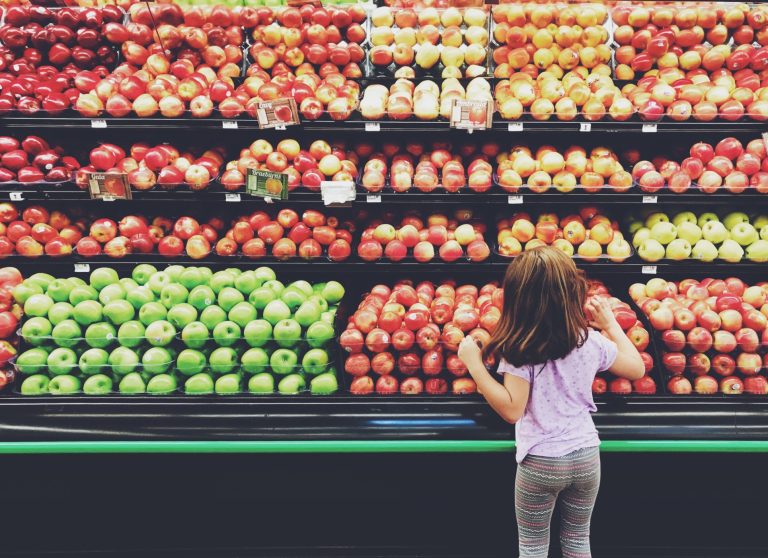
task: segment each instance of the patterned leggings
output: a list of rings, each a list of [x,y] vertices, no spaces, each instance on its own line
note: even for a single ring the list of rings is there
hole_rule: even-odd
[[[560,536],[563,558],[591,558],[589,538],[591,517],[600,484],[600,462],[599,447],[581,449],[562,457],[552,458],[528,455],[518,467],[515,488],[515,504],[519,535],[519,556],[527,558],[548,558],[551,518],[558,496],[561,503],[561,529]]]

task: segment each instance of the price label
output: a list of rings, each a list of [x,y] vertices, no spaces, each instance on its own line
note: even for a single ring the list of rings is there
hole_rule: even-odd
[[[512,205],[517,204],[523,204],[523,196],[521,195],[509,195],[507,199],[507,203]]]
[[[126,173],[99,173],[97,172],[88,174],[88,187],[91,199],[101,199],[105,201],[113,201],[116,199],[132,199],[131,190]]]
[[[381,195],[367,195],[366,198],[367,203],[381,203],[382,199]]]
[[[642,132],[645,133],[656,133],[657,131],[657,124],[653,123],[642,124]]]
[[[321,194],[324,205],[347,205],[354,201],[356,197],[355,185],[353,181],[321,181]]]
[[[278,199],[288,199],[288,193],[287,184],[288,178],[288,174],[248,168],[246,178],[246,193],[251,196],[263,198],[271,203],[273,198]]]
[[[90,272],[90,265],[87,263],[75,263],[74,266],[74,272],[79,273],[86,273]]]
[[[454,99],[451,111],[450,127],[458,129],[465,129],[469,131],[480,130],[484,130],[490,128],[492,124],[493,108],[492,104],[485,100],[468,100]]]
[[[222,128],[225,129],[238,129],[238,125],[237,121],[229,120],[226,120],[222,121]]]
[[[644,196],[643,195],[642,202],[644,204],[654,204],[658,203],[658,196],[648,195]]]
[[[23,193],[21,192],[9,192],[9,197],[11,201],[21,201],[25,198],[23,198]]]
[[[274,202],[273,198],[266,196],[263,199],[265,203],[269,204],[273,204]]]
[[[238,193],[228,193],[226,194],[225,195],[225,202],[240,202],[241,200],[241,195]]]
[[[284,131],[286,130],[286,126],[283,124],[278,124],[274,126],[274,128],[275,130]]]
[[[91,121],[91,127],[94,128],[107,128],[107,123],[105,119],[94,119],[92,120]]]
[[[106,194],[102,196],[101,195],[101,200],[106,202],[110,202],[115,201],[116,198],[110,194]]]
[[[522,132],[523,130],[523,123],[521,122],[512,122],[508,124],[508,131],[511,132]]]
[[[643,265],[641,269],[641,273],[643,274],[652,275],[656,275],[657,273],[657,266],[653,265]]]
[[[365,125],[365,131],[368,132],[379,132],[381,128],[380,127],[380,123],[378,122],[366,122]]]
[[[581,122],[579,126],[579,131],[582,132],[591,132],[591,123],[589,122]]]
[[[261,128],[272,128],[284,130],[287,125],[295,125],[299,124],[299,117],[296,103],[293,98],[284,98],[259,103],[257,110],[257,120]]]

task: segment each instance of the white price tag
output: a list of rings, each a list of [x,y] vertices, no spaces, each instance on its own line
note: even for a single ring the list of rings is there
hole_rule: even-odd
[[[658,203],[658,196],[652,195],[644,195],[642,199],[642,203],[645,204],[654,204]]]
[[[379,132],[381,128],[380,127],[380,123],[378,122],[366,122],[365,125],[365,131],[368,132]]]
[[[225,129],[238,129],[238,125],[237,121],[229,120],[223,120],[222,123],[222,128]]]
[[[337,204],[345,204],[354,201],[356,197],[355,185],[353,181],[321,181],[321,194],[324,205]]]
[[[10,200],[15,201],[21,201],[25,198],[23,198],[23,193],[21,192],[10,192],[9,195]]]
[[[263,199],[265,203],[269,204],[273,204],[274,202],[273,198],[265,196]]]
[[[284,131],[286,130],[286,126],[283,124],[278,124],[274,126],[274,128],[275,130]]]
[[[641,272],[642,274],[651,275],[656,275],[657,273],[657,266],[653,265],[645,265],[641,267]]]
[[[381,203],[382,199],[381,195],[367,195],[366,198],[367,203]]]
[[[523,123],[521,122],[512,122],[508,124],[508,131],[511,132],[522,132],[523,130]]]
[[[107,128],[107,123],[105,119],[94,119],[92,120],[91,121],[91,127],[94,128]]]
[[[642,132],[645,133],[656,133],[657,131],[657,124],[653,123],[642,124]]]
[[[225,201],[228,202],[240,202],[241,200],[241,195],[238,193],[229,193],[225,194]]]
[[[87,263],[75,263],[74,266],[74,272],[79,273],[86,273],[90,272],[90,265]]]
[[[523,196],[521,195],[509,195],[507,199],[507,203],[510,204],[523,204]]]
[[[109,202],[115,201],[116,198],[114,196],[107,194],[106,194],[101,197],[101,199],[102,201]]]
[[[591,123],[589,122],[581,122],[579,126],[579,131],[582,132],[591,132]]]

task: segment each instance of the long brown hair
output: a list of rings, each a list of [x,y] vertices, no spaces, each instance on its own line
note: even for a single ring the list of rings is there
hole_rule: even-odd
[[[541,247],[522,253],[508,266],[503,284],[504,296],[502,316],[488,344],[484,349],[484,357],[501,357],[514,366],[522,366],[528,364],[539,364],[564,357],[585,342],[588,332],[588,324],[583,307],[586,298],[587,284],[582,272],[576,267],[572,259],[560,250],[550,247]]]

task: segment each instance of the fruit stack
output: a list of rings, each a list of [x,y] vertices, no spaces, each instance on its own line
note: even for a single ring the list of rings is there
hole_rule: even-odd
[[[657,212],[649,215],[643,220],[634,220],[629,227],[629,231],[633,234],[632,243],[640,257],[645,261],[656,262],[662,259],[677,260],[693,259],[708,262],[719,260],[736,264],[746,257],[750,261],[762,263],[768,262],[768,215],[750,216],[742,212],[731,212],[721,219],[716,213],[703,213],[698,216],[692,212],[683,212],[673,216],[671,220],[666,213]]]
[[[342,285],[334,281],[312,285],[303,280],[284,285],[268,267],[245,271],[230,269],[213,273],[209,268],[170,266],[162,272],[147,264],[135,266],[130,277],[120,279],[112,268],[98,268],[91,273],[88,284],[79,277],[57,278],[39,272],[17,285],[12,294],[25,309],[25,318],[20,331],[25,347],[14,364],[24,378],[20,388],[22,395],[82,393],[101,396],[118,390],[121,394],[167,394],[183,387],[185,394],[235,394],[245,390],[255,394],[281,393],[295,394],[309,389],[315,395],[336,392],[336,377],[328,347],[333,341],[336,306],[345,293]]]
[[[481,344],[487,343],[500,317],[503,291],[494,284],[488,284],[479,289],[472,285],[457,286],[449,281],[436,285],[427,280],[415,286],[409,281],[400,281],[391,288],[385,285],[376,285],[365,295],[354,314],[350,316],[347,328],[340,336],[340,344],[346,352],[345,370],[352,378],[349,388],[354,395],[403,393],[409,395],[428,394],[467,394],[476,392],[476,386],[456,353],[460,342],[468,334]]]
[[[15,370],[10,362],[17,356],[18,338],[17,332],[19,320],[22,315],[22,307],[15,302],[13,295],[13,290],[22,280],[22,275],[16,268],[6,267],[0,269],[0,391],[4,390],[8,385],[13,383],[15,376]]]
[[[1,202],[0,208],[0,258],[15,254],[30,258],[35,258],[44,254],[55,257],[71,255],[74,246],[82,237],[80,224],[76,223],[65,214],[56,210],[49,212],[45,207],[36,205],[26,207],[23,211],[19,211],[15,204],[7,202]]]
[[[714,394],[719,391],[726,395],[746,393],[761,395],[768,395],[768,381],[766,375],[768,360],[764,355],[768,342],[768,286],[764,283],[748,286],[740,279],[732,277],[724,280],[707,278],[700,281],[689,279],[676,282],[654,277],[645,284],[637,283],[630,287],[630,296],[648,317],[660,345],[664,349],[661,366],[669,376],[666,389],[673,394]]]
[[[65,150],[58,146],[50,146],[47,141],[37,136],[28,136],[20,140],[9,136],[0,136],[0,183],[16,182],[23,183],[61,183],[71,181],[73,172],[80,168],[80,164],[76,158],[65,154]]]
[[[656,393],[657,389],[656,383],[651,375],[654,368],[654,360],[649,352],[650,338],[648,331],[638,318],[636,312],[626,303],[612,295],[604,283],[598,280],[588,280],[588,298],[599,297],[606,298],[619,325],[639,352],[645,366],[645,374],[642,378],[632,381],[617,377],[608,371],[598,374],[595,379],[592,386],[593,394],[599,395],[608,392],[612,394],[625,395],[633,393],[644,395],[651,395]]]
[[[599,213],[599,209],[592,207],[583,207],[578,214],[567,215],[561,218],[555,213],[541,213],[535,222],[529,214],[520,212],[497,222],[497,253],[505,257],[514,257],[525,251],[541,246],[554,246],[569,255],[590,262],[605,258],[617,263],[625,261],[632,253],[631,247],[618,229],[618,223]]]

